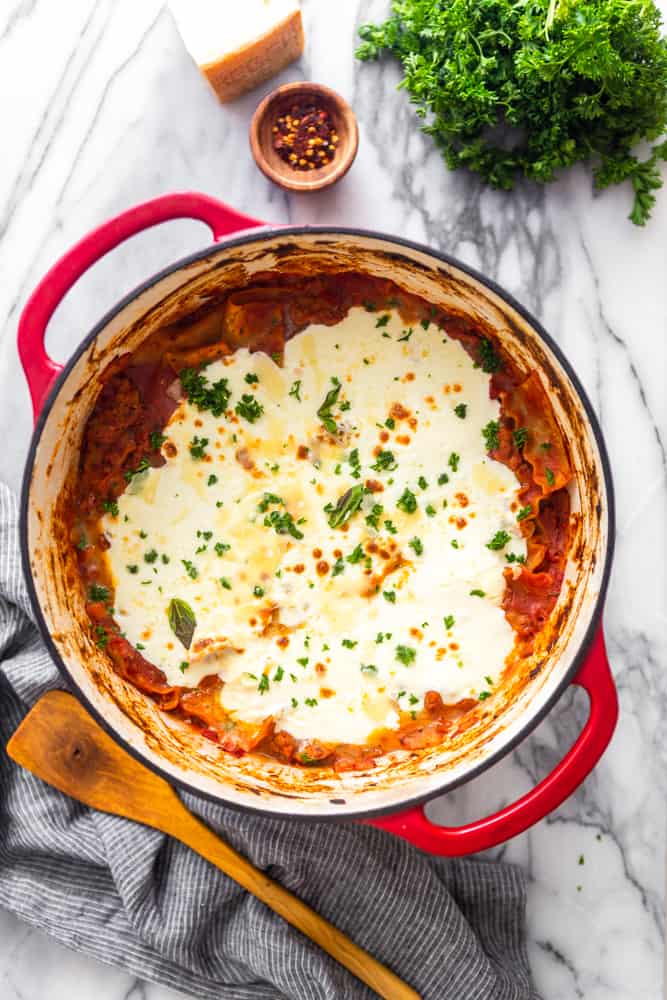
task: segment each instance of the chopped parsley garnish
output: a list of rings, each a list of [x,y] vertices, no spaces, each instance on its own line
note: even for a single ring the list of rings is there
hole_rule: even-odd
[[[259,378],[256,373],[249,372],[244,376],[244,381],[248,384],[259,384]]]
[[[188,603],[179,598],[172,598],[167,609],[167,614],[170,627],[176,637],[186,649],[190,648],[197,622],[194,612]]]
[[[385,427],[386,427],[390,430],[394,430],[395,428],[395,419],[392,417],[388,417],[385,422]]]
[[[429,320],[425,318],[420,321],[420,324],[425,331],[429,329],[430,325],[430,320]]]
[[[482,691],[478,696],[478,700],[481,701],[485,700],[490,697],[491,692],[487,691]]]
[[[307,665],[309,661],[309,657],[303,657],[301,658],[297,658],[297,663],[303,667],[307,666]]]
[[[183,674],[189,668],[190,664],[186,661],[182,661],[179,665],[179,669]]]
[[[291,514],[287,511],[281,512],[274,510],[265,516],[263,524],[268,527],[272,527],[278,535],[289,535],[298,540],[302,539],[304,536],[295,523]]]
[[[126,568],[129,573],[134,575],[138,573],[138,569],[139,569],[138,565],[134,564],[130,564],[132,565],[127,565]]]
[[[372,506],[370,513],[366,515],[365,520],[368,525],[376,530],[379,530],[379,519],[385,510],[382,505],[377,503]]]
[[[361,663],[360,668],[362,673],[375,674],[378,672],[377,666],[373,664],[367,664]]]
[[[375,641],[376,644],[380,644],[386,640],[390,640],[393,634],[388,632],[386,633],[378,632]]]
[[[449,457],[448,462],[449,467],[451,468],[453,472],[456,472],[458,469],[460,461],[460,455],[454,452],[452,452]]]
[[[519,522],[527,518],[532,512],[532,505],[528,504],[519,510],[516,519]]]
[[[406,487],[403,493],[397,502],[397,507],[407,513],[413,514],[417,509],[417,500],[415,494]]]
[[[298,700],[292,696],[291,700],[291,704],[292,708],[296,709],[298,706]]]
[[[383,597],[390,603],[396,603],[396,592],[392,590],[383,591]]]
[[[502,366],[501,360],[495,351],[493,345],[490,340],[483,338],[480,342],[478,350],[479,363],[483,371],[488,374],[498,371]]]
[[[207,481],[207,484],[209,487],[215,485],[218,481],[218,477],[214,474],[210,474]]]
[[[510,534],[504,530],[498,530],[491,540],[486,545],[487,548],[493,551],[498,551],[504,548],[511,540]]]
[[[505,556],[507,563],[514,563],[525,564],[526,560],[526,556],[513,553],[507,553]]]
[[[409,341],[414,331],[413,326],[404,330],[402,336],[398,338],[398,342]]]
[[[486,674],[485,679],[485,680],[489,686],[493,686],[494,683],[492,677]]]
[[[108,501],[110,500],[104,500],[102,503],[102,507],[104,511],[114,517],[118,517],[119,513],[119,506],[116,500]]]
[[[304,703],[309,707],[314,707],[318,705],[317,699],[313,698],[305,698]]]
[[[480,589],[474,589],[470,591],[470,596],[474,596],[482,598],[486,596],[485,591],[484,591]]]
[[[144,555],[144,561],[149,564],[152,564],[156,562],[158,558],[158,553],[155,549],[151,549],[146,553]]]
[[[424,476],[422,475],[421,475],[418,480],[418,484],[419,486],[422,490],[426,490],[428,487],[428,483]]]
[[[449,475],[446,473],[441,473],[438,477],[438,485],[444,485],[448,483],[449,481]]]
[[[182,388],[188,399],[200,411],[210,410],[213,416],[217,417],[222,415],[227,408],[231,394],[228,385],[228,380],[223,378],[210,385],[206,376],[190,368],[186,368],[180,372],[180,380]]]
[[[390,319],[390,314],[384,314],[377,319],[375,326],[378,328],[386,327]]]
[[[446,615],[443,620],[446,629],[452,629],[455,623],[455,617],[452,615]]]
[[[421,539],[415,536],[410,540],[408,544],[412,548],[416,555],[422,555],[424,550],[423,545]]]
[[[458,403],[454,408],[454,412],[457,417],[461,419],[465,419],[467,412],[467,404],[463,403]]]
[[[100,649],[104,649],[108,643],[108,634],[105,628],[100,625],[96,625],[95,628],[96,644]]]
[[[395,459],[393,452],[381,450],[376,457],[376,462],[370,467],[375,471],[393,471],[397,469],[398,465]]]
[[[435,516],[437,512],[435,508],[430,504],[429,504],[425,507],[425,511],[427,515],[427,516],[431,517]]]
[[[231,548],[230,544],[222,542],[216,542],[214,545],[214,550],[218,556],[224,555]]]
[[[257,508],[260,513],[266,512],[271,505],[284,505],[284,500],[280,497],[273,493],[265,492],[262,499]]]
[[[262,673],[257,689],[262,695],[269,690],[270,684],[269,680],[268,675]]]
[[[392,520],[388,519],[383,522],[386,530],[391,534],[397,534],[398,529],[397,529]]]
[[[520,427],[512,432],[513,439],[515,444],[518,449],[523,449],[527,441],[528,431],[527,427]]]
[[[349,649],[353,649],[358,644],[357,642],[346,638],[342,640],[342,646]]]
[[[414,661],[416,657],[416,649],[400,644],[396,646],[395,654],[398,661],[407,666],[411,665]]]
[[[263,597],[265,593],[265,589],[259,585],[254,585],[253,592],[254,596],[259,598]]]
[[[416,695],[412,694],[411,694],[409,698],[409,703],[412,705],[419,703],[419,699]],[[412,712],[413,716],[414,718],[414,712],[413,714]]]
[[[184,567],[188,576],[193,580],[197,578],[199,574],[197,569],[190,560],[181,560],[182,564]]]
[[[328,523],[331,528],[337,528],[348,522],[353,515],[359,510],[362,502],[365,490],[363,484],[357,484],[349,489],[340,497],[335,505],[327,504],[324,510],[329,515],[328,519]]]
[[[92,602],[108,602],[110,597],[110,592],[108,588],[104,586],[96,584],[92,584],[89,589],[89,597]]]
[[[150,446],[153,450],[157,450],[161,448],[162,444],[167,440],[166,436],[159,431],[152,431],[149,435],[149,440]]]
[[[345,564],[342,558],[338,557],[332,567],[332,576],[336,576],[340,575],[344,572],[345,568]]]
[[[545,474],[547,482],[549,486],[553,486],[555,482],[555,477],[552,469],[547,467],[545,470]]]
[[[338,430],[337,426],[331,412],[337,401],[341,390],[341,382],[334,377],[331,379],[333,386],[327,393],[323,402],[317,411],[317,415],[322,422],[325,428],[330,434],[335,435]]]
[[[355,478],[359,478],[361,474],[360,459],[358,449],[354,448],[350,453],[347,460],[351,467],[352,471],[352,476]]]
[[[549,442],[543,442],[539,446],[541,450],[546,451],[550,450],[552,446],[553,445]]]
[[[190,443],[189,448],[190,453],[193,459],[200,460],[204,458],[206,453],[205,450],[209,442],[209,439],[205,437],[200,438],[196,435]]]
[[[351,407],[351,402],[348,400],[344,400],[339,404],[339,408],[341,412],[343,412],[348,411]]]
[[[240,401],[236,403],[235,410],[236,414],[251,423],[255,423],[262,415],[264,411],[263,405],[251,394],[243,394]]]
[[[289,391],[289,396],[294,397],[297,401],[301,402],[301,395],[300,395],[302,383],[300,379],[294,381]]]
[[[281,682],[284,676],[284,669],[282,666],[278,666],[274,675],[273,680],[275,682]]]
[[[347,562],[351,564],[356,564],[361,561],[364,557],[363,549],[361,544],[357,544],[353,551],[345,557]]]
[[[167,565],[170,561],[169,555],[163,554],[161,556],[161,562],[165,565]]]
[[[144,457],[140,461],[135,469],[127,470],[124,473],[125,480],[129,483],[133,480],[133,478],[146,471],[150,468],[148,460]]]
[[[451,540],[450,544],[452,548],[457,549],[459,548],[459,545],[458,540],[454,539],[452,540]]]
[[[486,450],[490,452],[499,448],[499,433],[500,425],[498,420],[490,420],[482,429],[482,436],[484,437]]]

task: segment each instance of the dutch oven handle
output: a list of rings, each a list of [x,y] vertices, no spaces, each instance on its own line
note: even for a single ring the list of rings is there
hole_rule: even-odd
[[[88,268],[128,238],[155,225],[174,219],[187,218],[199,220],[207,224],[211,230],[215,241],[230,233],[259,226],[263,223],[242,214],[209,196],[194,192],[177,192],[161,196],[131,208],[106,222],[86,235],[52,266],[31,295],[22,313],[18,328],[18,351],[28,384],[36,418],[54,381],[63,368],[48,356],[45,347],[45,334],[47,326],[56,308],[66,293]]]
[[[590,774],[610,742],[618,716],[618,699],[605,648],[603,632],[601,624],[587,657],[573,682],[586,690],[590,704],[589,717],[575,744],[552,772],[532,790],[514,803],[483,819],[458,827],[442,827],[430,822],[421,806],[366,822],[404,838],[423,851],[449,856],[460,856],[482,851],[509,840],[538,822],[563,803]]]

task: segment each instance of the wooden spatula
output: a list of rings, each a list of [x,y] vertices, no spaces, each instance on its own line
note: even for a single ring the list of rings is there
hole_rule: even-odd
[[[289,891],[267,877],[184,808],[172,787],[126,753],[97,725],[73,696],[61,691],[54,691],[44,695],[23,721],[7,745],[7,752],[16,762],[59,790],[93,808],[127,818],[162,831],[181,841],[220,869],[323,949],[382,997],[391,1000],[420,1000],[417,993]]]

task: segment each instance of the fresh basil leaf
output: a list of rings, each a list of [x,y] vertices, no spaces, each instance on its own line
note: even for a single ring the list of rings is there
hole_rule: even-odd
[[[197,624],[195,615],[189,604],[180,598],[172,598],[169,604],[167,612],[170,628],[178,639],[186,649],[190,648],[195,629]]]
[[[364,486],[361,484],[356,484],[344,493],[338,500],[328,518],[328,523],[331,528],[338,528],[349,520],[360,508],[364,494]]]

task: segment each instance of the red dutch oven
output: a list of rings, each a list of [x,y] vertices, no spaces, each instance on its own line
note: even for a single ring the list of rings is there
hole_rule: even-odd
[[[540,324],[495,284],[449,256],[397,237],[359,230],[330,227],[269,227],[199,193],[176,193],[156,198],[118,215],[83,238],[50,269],[27,302],[18,329],[19,351],[37,418],[22,489],[21,536],[23,564],[35,615],[47,646],[66,681],[101,725],[126,749],[174,785],[229,806],[275,816],[323,820],[362,819],[404,837],[423,850],[446,855],[461,855],[487,849],[524,831],[560,805],[585,780],[607,747],[617,722],[618,699],[605,652],[601,618],[613,551],[614,507],[609,463],[597,418],[572,368]],[[232,758],[158,710],[149,699],[120,679],[91,639],[70,546],[64,543],[61,500],[77,464],[82,432],[108,365],[163,324],[196,308],[209,294],[250,281],[257,271],[288,270],[293,262],[311,269],[352,269],[387,278],[450,312],[462,313],[490,329],[522,367],[538,371],[570,447],[575,479],[571,492],[577,530],[556,615],[559,627],[522,687],[493,697],[479,724],[455,744],[383,757],[371,771],[341,775],[291,767],[257,757]],[[214,243],[154,276],[117,304],[83,340],[65,367],[54,362],[45,351],[44,337],[49,320],[66,292],[91,265],[133,234],[177,217],[201,220],[211,228]],[[434,826],[424,814],[424,803],[473,778],[511,750],[535,727],[571,683],[586,689],[590,714],[580,736],[556,768],[528,794],[492,815],[458,828]]]

